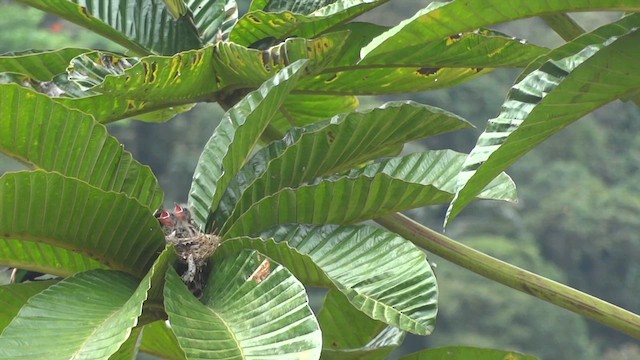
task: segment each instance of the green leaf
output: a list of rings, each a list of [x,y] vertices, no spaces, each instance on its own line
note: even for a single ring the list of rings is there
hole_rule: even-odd
[[[485,68],[435,68],[413,67],[378,67],[372,68],[355,66],[351,69],[344,70],[332,69],[327,69],[317,76],[307,78],[300,82],[296,90],[317,94],[346,95],[381,95],[432,90],[450,87],[491,71],[493,69]]]
[[[309,59],[308,71],[317,71],[334,60],[348,37],[348,32],[329,33],[324,36],[309,40],[302,38],[291,38],[270,47],[265,50],[249,49],[243,46],[228,42],[220,42],[215,49],[216,53],[216,60],[214,64],[216,68],[220,88],[228,87],[235,88],[240,86],[252,88],[258,86],[265,81],[275,75],[275,73],[297,60]]]
[[[52,285],[58,282],[58,280],[49,280],[45,281],[38,281],[25,283],[5,285],[0,286],[0,334],[18,313],[28,300],[28,299],[46,289]]]
[[[265,231],[255,238],[240,237],[225,241],[218,251],[227,255],[241,248],[253,248],[286,266],[294,275],[306,284],[313,286],[334,287],[345,295],[352,305],[372,318],[413,333],[427,335],[433,330],[437,308],[437,289],[436,280],[426,260],[425,254],[410,242],[388,231],[368,226],[340,226],[330,225],[318,226],[293,224],[273,227]]]
[[[0,231],[6,239],[33,241],[67,249],[91,258],[116,270],[121,270],[140,276],[146,272],[165,243],[161,228],[150,209],[123,194],[103,191],[77,179],[66,177],[59,174],[40,171],[7,173],[0,178]]]
[[[213,46],[181,53],[171,56],[150,56],[143,58],[130,58],[118,59],[112,54],[105,54],[101,52],[83,55],[74,60],[74,66],[80,70],[78,78],[84,74],[84,81],[96,87],[92,89],[111,97],[123,97],[127,99],[142,101],[141,104],[130,101],[126,103],[135,110],[140,106],[151,106],[155,103],[162,103],[165,107],[217,98],[219,90],[257,87],[290,64],[300,59],[310,59],[314,68],[334,59],[337,50],[346,38],[346,33],[335,33],[313,40],[299,39],[291,39],[265,50],[256,50],[226,42],[220,42]],[[116,73],[114,67],[124,60],[134,65]],[[110,70],[115,76],[105,76]],[[146,104],[148,100],[152,105]]]
[[[452,346],[450,347],[444,347],[425,350],[401,357],[400,360],[466,360],[470,359],[479,360],[494,360],[498,359],[513,360],[536,360],[536,358],[532,356],[510,351],[478,348],[459,346]]]
[[[109,39],[139,54],[144,55],[155,53],[167,55],[182,51],[201,47],[201,42],[193,28],[193,24],[187,21],[175,21],[161,1],[147,2],[132,0],[52,0],[48,1],[32,0],[18,0],[21,2],[49,13],[59,16],[84,27]]]
[[[419,11],[412,17],[403,21],[362,49],[361,58],[374,58],[387,49],[398,45],[393,44],[415,44],[417,39],[424,43],[429,43],[433,41],[441,41],[449,36],[504,22],[556,12],[568,12],[598,10],[615,10],[633,12],[640,12],[640,4],[635,0],[551,0],[543,2],[534,2],[527,0],[517,0],[506,2],[499,0],[471,0],[467,1],[454,1],[431,6]]]
[[[120,143],[113,137],[109,135],[105,127],[97,123],[88,115],[65,107],[44,96],[18,86],[11,85],[0,85],[0,108],[4,110],[0,114],[0,151],[33,168],[59,172],[67,176],[76,178],[106,191],[120,192],[136,199],[149,208],[156,209],[162,202],[163,194],[154,175],[148,166],[144,166],[133,159],[130,153],[125,151]]]
[[[519,75],[514,83],[519,83],[531,72],[538,69],[546,62],[550,60],[560,60],[568,56],[574,55],[586,47],[592,45],[598,45],[603,43],[612,37],[616,37],[624,35],[635,28],[640,27],[640,14],[633,14],[623,17],[617,21],[604,25],[591,32],[582,35],[574,39],[538,58],[531,62]]]
[[[189,203],[192,207],[194,217],[200,225],[211,226],[207,222],[210,215],[217,206],[228,183],[246,161],[260,136],[282,104],[297,80],[304,70],[307,62],[303,60],[292,64],[279,72],[276,76],[266,82],[257,90],[249,94],[226,113],[202,152],[194,173],[194,177],[189,196]]]
[[[321,8],[340,1],[341,0],[252,0],[250,7],[250,11],[255,10],[263,10],[271,12],[279,12],[287,10],[290,11],[303,14],[309,14]]]
[[[396,155],[406,142],[472,126],[462,118],[437,108],[410,102],[391,102],[371,110],[340,115],[328,121],[305,128],[292,129],[283,140],[273,143],[257,152],[238,174],[229,185],[214,216],[215,222],[222,226],[236,206],[248,207],[255,201],[286,187],[298,186],[319,176],[333,175],[379,157]]]
[[[76,273],[94,269],[108,269],[107,265],[91,258],[87,254],[82,254],[60,247],[36,241],[30,241],[23,239],[0,238],[0,264],[21,269],[27,269],[33,271],[65,277],[70,276]]]
[[[31,51],[14,54],[5,54],[0,57],[0,72],[18,73],[26,75],[36,80],[43,81],[51,80],[55,76],[66,71],[70,61],[77,56],[91,51],[87,49],[73,48],[67,48],[51,51]]]
[[[250,12],[244,15],[234,27],[230,34],[229,40],[243,46],[249,46],[264,39],[282,40],[291,37],[313,38],[339,24],[350,20],[388,1],[388,0],[369,1],[339,0],[325,7],[319,8],[307,0],[299,5],[306,7],[303,11],[299,6],[291,7],[287,6],[276,9],[269,7],[263,11],[252,8]]]
[[[235,0],[189,0],[187,3],[193,14],[193,18],[201,40],[204,45],[214,44],[218,39],[219,33],[224,37],[236,23],[238,19],[238,8]]]
[[[141,334],[141,328],[136,327],[132,329],[130,334],[126,341],[124,342],[116,352],[109,357],[109,360],[136,360],[137,358],[138,348],[137,344],[140,338]]]
[[[301,127],[315,123],[332,117],[337,114],[347,113],[355,110],[359,104],[357,97],[351,96],[305,95],[300,94],[290,94],[281,107],[279,112],[270,123],[269,136],[274,140],[278,140],[284,136],[284,133],[292,127]]]
[[[146,297],[149,281],[143,281],[139,286],[137,280],[126,274],[114,271],[92,270],[61,281],[32,297],[0,335],[0,356],[7,358],[37,358],[62,359],[90,357],[95,358],[105,358],[115,353],[128,337],[142,310],[142,303]]]
[[[142,58],[126,58],[133,66],[126,68],[115,76],[104,76],[98,73],[93,82],[97,83],[104,79],[102,83],[96,86],[94,90],[110,96],[121,96],[129,99],[162,102],[166,105],[188,103],[211,94],[220,89],[216,76],[217,72],[212,64],[214,52],[214,48],[210,46],[206,48],[182,52],[172,56],[149,56]],[[77,59],[75,66],[91,67],[93,62],[95,68],[106,66],[108,71],[111,64],[103,60],[99,53],[95,53],[95,59],[90,56],[94,54],[87,54]],[[114,58],[114,62],[119,60]]]
[[[141,344],[140,345],[140,351],[160,357],[164,359],[174,359],[179,360],[186,359],[185,355],[178,342],[177,338],[167,326],[165,321],[157,321],[144,326]]]
[[[458,179],[458,191],[448,210],[446,223],[456,217],[465,205],[469,203],[477,193],[501,171],[505,169],[526,153],[551,136],[588,113],[616,99],[626,97],[640,89],[640,73],[635,66],[636,54],[640,49],[640,32],[637,28],[619,37],[612,37],[602,43],[576,49],[574,54],[558,60],[549,60],[538,69],[531,72],[511,89],[501,112],[496,118],[489,120],[488,125],[465,162],[464,167]]]
[[[526,43],[526,41],[517,39],[491,30],[483,29],[475,31],[451,35],[443,40],[424,42],[420,33],[418,40],[408,43],[382,42],[362,59],[357,65],[373,67],[377,64],[386,66],[441,67],[469,67],[473,68],[482,67],[523,67],[536,58],[548,52],[546,48]],[[421,28],[423,33],[429,33],[429,28]],[[375,38],[369,48],[381,39]],[[402,28],[396,36],[401,36]]]
[[[373,319],[353,307],[345,295],[331,288],[327,294],[322,308],[317,316],[323,333],[323,358],[381,360],[386,358],[392,351],[402,344],[406,333],[394,327],[388,326],[382,322]]]
[[[97,122],[106,123],[130,117],[140,118],[146,121],[159,122],[168,120],[176,114],[186,111],[192,108],[195,104],[190,104],[172,107],[170,103],[129,100],[125,97],[113,96],[96,93],[92,90],[84,90],[76,83],[70,80],[66,73],[59,74],[50,81],[39,81],[22,74],[8,73],[0,73],[0,84],[16,84],[39,93],[43,94],[68,108],[78,110],[91,115]]]
[[[348,224],[375,218],[390,213],[428,205],[443,204],[452,200],[456,184],[456,177],[461,170],[466,155],[448,150],[438,150],[393,158],[352,170],[345,175],[322,178],[296,188],[285,188],[252,203],[244,202],[238,204],[220,232],[224,238],[253,234],[272,225],[285,223],[334,224]],[[515,197],[515,186],[507,175],[503,174],[487,187],[479,196],[483,198],[513,201]],[[302,212],[297,209],[311,209]]]
[[[165,303],[171,326],[188,358],[227,358],[236,357],[246,359],[297,359],[302,358],[315,359],[319,357],[321,349],[321,334],[317,321],[308,305],[305,289],[284,267],[270,262],[270,273],[260,282],[252,280],[251,274],[268,259],[255,252],[244,251],[233,256],[222,258],[214,255],[213,269],[201,304],[188,290],[173,269],[167,273],[167,282],[165,288]]]

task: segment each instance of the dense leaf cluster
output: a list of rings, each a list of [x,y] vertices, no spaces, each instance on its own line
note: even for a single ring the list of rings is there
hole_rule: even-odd
[[[252,1],[248,12],[239,17],[236,1],[20,0],[26,4],[82,25],[127,49],[104,51],[76,48],[0,55],[0,151],[27,165],[28,171],[6,173],[0,177],[0,264],[60,276],[54,280],[0,286],[1,299],[7,299],[0,315],[0,358],[132,358],[139,350],[167,358],[383,358],[401,344],[407,332],[426,336],[434,330],[439,303],[437,280],[424,252],[407,237],[364,222],[425,205],[450,204],[444,223],[453,220],[469,202],[478,198],[515,201],[515,184],[503,171],[531,149],[578,118],[615,99],[636,99],[640,74],[632,65],[640,43],[638,1],[549,1],[541,6],[528,1],[456,1],[432,4],[393,28],[351,20],[387,2],[383,0],[285,1]],[[196,226],[222,242],[208,262],[201,295],[194,296],[176,270],[176,252],[154,215],[165,197],[152,170],[134,159],[106,129],[104,124],[128,118],[161,123],[201,102],[217,102],[227,111],[203,148],[194,173],[188,201]],[[405,143],[469,127],[467,120],[441,109],[409,101],[390,102],[370,110],[358,110],[358,95],[394,94],[451,87],[502,67],[524,68],[497,117],[493,118],[469,155],[443,149],[406,154]],[[484,28],[497,23],[547,14],[596,9],[628,11],[624,18],[551,50]],[[558,290],[561,305],[639,337],[637,314],[620,326],[620,311],[582,309]],[[414,359],[451,355],[463,358],[531,357],[502,351],[459,347],[427,350],[404,357]],[[330,289],[317,316],[311,310],[304,285]],[[529,292],[553,302],[554,296]],[[529,278],[516,288],[527,289]]]

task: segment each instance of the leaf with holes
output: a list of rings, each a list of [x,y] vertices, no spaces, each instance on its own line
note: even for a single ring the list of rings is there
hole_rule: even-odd
[[[458,191],[447,212],[446,222],[452,221],[474,196],[501,171],[507,168],[526,153],[551,136],[588,113],[614,100],[628,96],[640,90],[640,73],[634,65],[637,53],[640,49],[640,32],[635,28],[623,35],[612,37],[600,43],[574,48],[574,53],[561,59],[547,61],[536,70],[531,72],[511,89],[503,106],[502,112],[495,118],[489,120],[487,127],[480,136],[475,147],[468,156],[458,180]],[[581,42],[580,37],[574,41]]]
[[[249,12],[242,17],[234,27],[230,34],[229,40],[241,45],[249,47],[262,40],[271,39],[276,42],[291,37],[313,38],[337,25],[348,21],[388,1],[389,0],[370,0],[366,1],[340,0],[319,8],[310,7],[302,11],[296,7],[282,7],[275,9],[268,7],[264,9],[256,9],[257,5],[254,1]],[[310,2],[306,1],[303,6],[310,6]]]
[[[87,49],[73,48],[65,48],[63,49],[48,51],[31,51],[16,53],[3,54],[0,58],[0,72],[17,73],[23,74],[36,80],[43,81],[51,80],[55,76],[66,71],[71,59],[77,56],[92,51]]]
[[[541,3],[524,0],[510,1],[507,6],[502,1],[468,0],[434,4],[419,11],[412,17],[403,21],[362,49],[361,58],[373,58],[385,52],[385,49],[393,48],[399,44],[414,44],[418,37],[423,44],[442,40],[450,36],[471,31],[484,27],[500,23],[557,12],[573,12],[606,9],[610,11],[618,10],[632,12],[640,12],[640,4],[635,0],[595,0],[591,1],[549,0]]]

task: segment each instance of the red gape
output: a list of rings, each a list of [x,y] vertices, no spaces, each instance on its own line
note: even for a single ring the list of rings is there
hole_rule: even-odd
[[[169,227],[171,227],[175,225],[175,221],[174,220],[171,216],[169,212],[163,210],[158,217],[159,222],[164,226]]]
[[[182,221],[189,222],[189,215],[188,210],[185,209],[178,204],[176,203],[175,205],[174,214],[178,220]]]

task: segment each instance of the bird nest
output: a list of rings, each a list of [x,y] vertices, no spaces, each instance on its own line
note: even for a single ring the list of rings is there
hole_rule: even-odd
[[[183,280],[193,292],[201,292],[204,285],[204,275],[208,260],[220,244],[220,238],[216,235],[203,233],[192,218],[190,210],[187,207],[176,204],[173,212],[166,211],[161,209],[156,212],[156,216],[163,230],[167,244],[173,245],[179,261],[186,266],[181,276]]]

